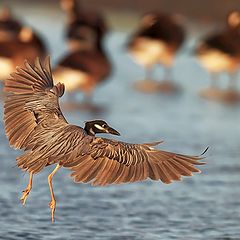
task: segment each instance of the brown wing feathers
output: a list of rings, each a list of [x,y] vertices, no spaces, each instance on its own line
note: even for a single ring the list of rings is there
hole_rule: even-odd
[[[20,168],[29,171],[38,172],[48,164],[49,159],[44,150],[50,149],[48,142],[57,129],[66,122],[60,111],[58,104],[58,97],[62,95],[64,91],[64,87],[60,84],[53,86],[53,82],[50,65],[50,59],[47,57],[43,68],[38,58],[37,58],[33,67],[26,61],[25,61],[24,67],[17,67],[17,71],[12,74],[10,78],[5,81],[5,86],[4,90],[7,94],[4,107],[4,111],[5,131],[11,145],[18,149],[25,149],[26,153],[17,158],[17,163]]]
[[[26,96],[21,96],[21,98],[18,97],[14,95],[10,96],[8,96],[5,102],[5,115],[4,119],[5,123],[5,130],[6,134],[8,137],[10,145],[13,145],[15,148],[20,149],[24,147],[25,146],[24,144],[25,140],[34,129],[37,126],[33,115],[31,112],[28,112],[24,109],[25,101]]]
[[[5,86],[4,91],[8,93],[5,102],[5,108],[4,115],[5,127],[6,135],[8,136],[10,144],[11,145],[18,149],[26,147],[25,142],[27,138],[33,131],[37,125],[36,120],[33,113],[26,110],[26,103],[35,91],[43,91],[47,88],[53,87],[53,83],[51,77],[51,73],[49,73],[40,66],[40,62],[37,58],[36,64],[39,68],[39,70],[36,66],[34,70],[26,61],[25,64],[25,68],[17,68],[17,71],[11,75],[11,77],[5,81]],[[49,58],[46,61],[46,66],[49,66]]]
[[[148,146],[156,145],[156,143],[151,145],[128,144],[109,140],[102,138],[94,138],[91,144],[87,154],[79,156],[75,159],[74,164],[64,164],[62,165],[69,168],[74,172],[70,175],[74,178],[75,182],[92,182],[93,185],[102,185],[141,181],[149,178],[153,180],[160,180],[165,183],[170,183],[173,181],[180,181],[182,176],[192,176],[192,172],[201,172],[193,165],[201,165],[205,163],[199,162],[202,157],[182,155],[154,149]]]

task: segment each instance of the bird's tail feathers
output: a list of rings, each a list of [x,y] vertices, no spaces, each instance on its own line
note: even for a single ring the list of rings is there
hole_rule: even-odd
[[[22,169],[29,172],[36,173],[40,172],[43,168],[47,165],[48,159],[43,158],[40,156],[39,155],[37,156],[32,152],[30,151],[16,158],[17,162],[17,166]]]

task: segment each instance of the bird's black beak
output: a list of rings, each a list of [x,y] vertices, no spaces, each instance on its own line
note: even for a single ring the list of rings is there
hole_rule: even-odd
[[[114,129],[108,126],[106,129],[106,131],[107,133],[120,136],[120,133]]]

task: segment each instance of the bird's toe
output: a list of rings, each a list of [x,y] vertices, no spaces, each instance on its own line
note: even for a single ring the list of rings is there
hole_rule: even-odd
[[[56,202],[57,201],[53,200],[49,203],[49,208],[51,209],[52,217],[52,222],[54,222],[54,215],[56,207]]]
[[[21,196],[20,200],[23,206],[24,205],[25,205],[27,198],[30,192],[30,190],[29,189],[25,189],[23,192],[22,196]]]

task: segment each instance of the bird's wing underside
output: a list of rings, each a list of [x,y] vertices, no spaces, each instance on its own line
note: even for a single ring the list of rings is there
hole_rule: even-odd
[[[201,172],[193,165],[200,165],[205,163],[199,162],[202,156],[189,156],[158,150],[152,147],[158,143],[148,144],[132,144],[101,138],[86,136],[83,141],[79,140],[71,154],[63,160],[62,165],[72,170],[74,172],[70,175],[74,178],[75,182],[92,182],[93,185],[102,185],[141,181],[149,178],[153,180],[160,180],[165,183],[170,183],[175,180],[177,181],[181,180],[181,176],[191,176],[193,172]],[[73,126],[72,130],[76,135],[77,128],[76,130]]]
[[[37,58],[35,64],[36,65],[32,66],[25,60],[25,67],[17,67],[16,72],[12,73],[9,79],[5,80],[5,86],[4,90],[7,94],[4,107],[4,113],[5,131],[11,145],[18,149],[24,149],[29,147],[29,142],[34,137],[38,136],[38,131],[44,129],[50,131],[60,126],[68,124],[67,123],[63,116],[59,107],[58,98],[62,96],[64,92],[64,85],[61,84],[53,85],[52,75],[50,65],[50,59],[47,57],[43,67]]]

